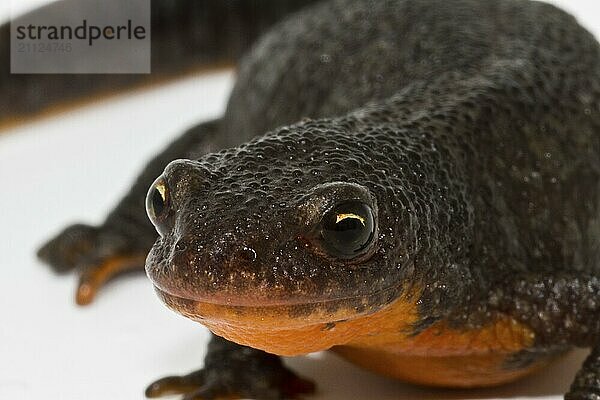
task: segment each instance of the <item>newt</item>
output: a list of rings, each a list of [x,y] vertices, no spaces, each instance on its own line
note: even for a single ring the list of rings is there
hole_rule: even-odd
[[[165,306],[208,327],[213,333],[202,369],[184,376],[171,376],[152,383],[145,392],[149,398],[180,392],[185,400],[236,397],[260,399],[292,398],[312,393],[315,386],[283,365],[280,357],[330,349],[364,368],[410,382],[443,387],[477,387],[498,385],[535,372],[575,347],[592,349],[565,398],[571,400],[600,399],[600,47],[596,39],[565,12],[549,4],[524,0],[477,1],[473,0],[328,0],[269,13],[268,2],[251,2],[266,23],[246,35],[257,39],[239,58],[237,80],[223,117],[192,127],[149,163],[126,195],[99,226],[71,225],[39,250],[40,258],[58,270],[79,270],[81,277],[77,301],[87,305],[104,281],[124,269],[144,268]],[[225,2],[246,32],[253,19],[238,11],[244,2]],[[200,2],[206,11],[224,2]]]

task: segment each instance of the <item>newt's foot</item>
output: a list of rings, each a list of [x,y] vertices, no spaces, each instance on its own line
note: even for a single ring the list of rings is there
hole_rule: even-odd
[[[570,388],[569,392],[565,394],[565,400],[596,400],[600,399],[600,346],[596,345],[585,361],[582,367],[578,372],[573,383]]]
[[[74,269],[80,271],[80,279],[76,294],[76,302],[80,305],[86,305],[90,303],[101,286],[112,277],[123,271],[143,268],[146,255],[146,251],[134,250],[130,249],[125,240],[118,235],[108,233],[101,229],[87,225],[77,224],[69,227],[44,245],[38,252],[38,257],[50,265],[56,272],[63,273]]]
[[[600,393],[586,392],[570,392],[565,395],[565,400],[596,400],[600,399]]]
[[[209,352],[205,360],[205,368],[184,376],[172,376],[157,380],[148,387],[145,393],[147,397],[153,398],[165,395],[182,394],[182,400],[204,400],[245,398],[259,400],[294,399],[306,394],[314,393],[316,387],[313,383],[298,376],[293,372],[285,367],[279,357],[251,348],[237,345],[220,338],[214,338],[209,347]]]
[[[201,400],[247,398],[258,400],[285,399],[295,399],[301,395],[314,393],[315,385],[311,382],[299,377],[287,369],[272,374],[273,371],[265,371],[261,375],[253,371],[252,376],[242,377],[243,371],[232,372],[224,371],[207,371],[203,369],[184,376],[172,376],[163,378],[154,382],[147,388],[145,393],[146,397],[153,398],[176,394],[183,394],[182,400]]]

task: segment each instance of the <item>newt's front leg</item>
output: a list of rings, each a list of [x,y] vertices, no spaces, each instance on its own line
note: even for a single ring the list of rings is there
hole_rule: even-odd
[[[536,335],[536,346],[543,348],[554,346],[574,346],[592,348],[592,352],[578,373],[569,391],[565,396],[565,400],[600,400],[600,278],[593,275],[579,272],[566,272],[557,275],[540,277],[534,276],[518,277],[512,285],[508,285],[509,289],[498,289],[494,295],[494,302],[501,310],[531,327]]]
[[[42,247],[37,255],[57,272],[67,272],[75,269],[80,275],[80,280],[76,294],[76,302],[81,305],[89,304],[99,289],[106,281],[124,271],[137,269],[143,271],[146,256],[158,236],[146,213],[145,200],[149,187],[169,162],[175,159],[189,156],[190,152],[200,155],[217,149],[220,119],[200,124],[188,130],[161,153],[149,162],[127,194],[107,217],[103,224],[97,227],[81,224],[69,226]]]
[[[78,305],[86,305],[92,302],[95,295],[104,283],[121,272],[138,269],[142,271],[150,243],[145,246],[137,241],[129,240],[127,236],[122,233],[111,231],[109,227],[96,227],[80,224],[76,224],[68,227],[62,232],[43,246],[38,252],[38,256],[47,263],[51,265],[56,272],[66,272],[75,268],[81,272],[75,298]]]
[[[584,363],[581,369],[577,374],[573,383],[570,388],[569,392],[565,396],[565,400],[596,400],[600,399],[600,345],[596,345]]]
[[[208,347],[204,368],[183,376],[172,376],[160,379],[150,385],[146,391],[146,396],[151,398],[173,394],[184,394],[183,400],[203,400],[227,398],[249,398],[259,400],[284,399],[296,398],[300,395],[314,393],[315,387],[313,383],[300,377],[285,367],[279,357],[250,347],[242,346],[213,335]]]

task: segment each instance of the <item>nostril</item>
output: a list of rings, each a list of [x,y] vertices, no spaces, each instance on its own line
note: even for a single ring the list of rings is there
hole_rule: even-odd
[[[239,251],[238,252],[238,257],[242,260],[248,262],[253,262],[256,260],[257,256],[256,252],[253,248],[246,246],[245,246]]]
[[[175,251],[178,252],[182,252],[186,250],[187,249],[187,245],[182,240],[178,240],[175,246]]]
[[[168,246],[167,255],[167,264],[169,269],[174,272],[177,270],[184,271],[187,267],[191,261],[190,252],[187,251],[189,243],[183,238],[178,238],[175,242]]]

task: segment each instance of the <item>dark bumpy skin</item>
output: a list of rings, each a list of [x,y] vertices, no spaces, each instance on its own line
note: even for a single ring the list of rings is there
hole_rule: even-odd
[[[149,166],[146,175],[157,174],[166,159],[185,158],[168,164],[158,184],[169,199],[155,223],[161,234],[147,258],[146,269],[161,298],[171,307],[239,343],[253,344],[252,329],[265,329],[260,318],[249,322],[249,313],[279,318],[284,329],[296,329],[302,321],[327,322],[326,330],[359,315],[374,315],[399,299],[414,298],[415,314],[409,334],[416,337],[439,322],[463,333],[485,327],[500,314],[529,328],[533,340],[507,363],[514,366],[575,346],[594,348],[566,398],[571,399],[599,399],[600,291],[600,46],[572,17],[547,4],[518,0],[488,1],[465,0],[381,1],[334,0],[320,3],[286,19],[263,37],[241,62],[238,80],[224,118],[212,125],[213,134],[189,141],[189,146],[168,152]],[[358,200],[373,210],[375,237],[364,252],[352,259],[337,257],[322,243],[323,216],[337,204]],[[133,220],[128,229],[117,228],[127,215],[140,215],[131,205],[141,203],[146,192],[137,186],[108,219],[122,237],[151,237],[146,224]],[[277,383],[269,396],[249,389],[240,380],[223,385],[208,383],[206,398],[232,393],[268,398],[294,395]],[[285,355],[321,349],[318,345],[283,349],[257,342],[255,347]],[[208,153],[194,144],[208,145],[223,151]],[[223,330],[220,324],[241,328],[242,334]],[[232,345],[230,352],[247,351],[245,347]],[[160,380],[152,390],[161,393]],[[232,370],[245,367],[230,362]]]

